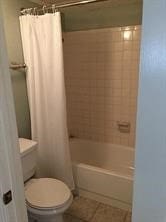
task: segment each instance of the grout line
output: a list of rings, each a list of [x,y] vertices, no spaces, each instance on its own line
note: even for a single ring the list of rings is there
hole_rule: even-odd
[[[85,220],[76,216],[69,213],[64,213],[67,215],[69,215],[74,218],[82,221],[83,222],[89,222]]]
[[[71,211],[69,211],[64,214],[68,215],[67,214],[74,218],[81,220],[83,222],[89,222],[93,221],[94,218],[97,212],[100,208],[102,204],[103,203],[101,203],[97,201],[96,200],[97,204],[97,205],[93,213],[92,212],[92,216],[88,219],[90,220],[86,220],[75,215],[71,213],[69,212]],[[122,222],[126,222],[127,221],[127,217],[130,211],[125,211],[125,214],[122,220]],[[106,206],[110,206],[111,207],[110,205],[105,204]],[[88,199],[87,197],[86,199]]]
[[[92,217],[88,220],[86,220],[75,215],[71,213],[69,212],[71,211],[69,211],[64,214],[67,214],[73,217],[74,218],[81,220],[83,222],[90,222],[93,218],[97,211],[101,203],[97,201],[94,202],[97,202],[97,206],[95,210],[94,209],[94,213],[92,213]],[[74,202],[75,197],[79,197],[77,198],[81,197],[79,195],[75,195],[74,199],[73,200]],[[90,200],[92,199],[85,198],[85,199]]]
[[[94,217],[99,208],[101,203],[97,201],[95,202],[98,202],[98,205],[95,210],[92,216],[88,222],[92,221],[92,220]]]

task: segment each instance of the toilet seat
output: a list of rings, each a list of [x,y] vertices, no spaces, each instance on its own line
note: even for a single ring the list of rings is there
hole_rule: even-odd
[[[42,211],[58,210],[59,208],[63,208],[70,203],[71,203],[72,196],[70,191],[68,187],[62,182],[56,179],[48,178],[39,178],[41,179],[36,179],[29,183],[27,185],[25,188],[25,192],[26,202],[29,207],[35,209]]]

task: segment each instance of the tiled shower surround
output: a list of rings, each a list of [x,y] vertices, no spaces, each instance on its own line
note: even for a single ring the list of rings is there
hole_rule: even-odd
[[[126,27],[112,28],[72,32],[68,32],[64,34],[65,79],[66,83],[67,104],[68,126],[70,135],[83,139],[88,139],[101,142],[120,144],[134,147],[135,143],[135,131],[136,119],[137,101],[139,62],[141,26],[133,26],[131,27]],[[123,133],[118,130],[118,121],[123,122],[129,122],[131,126],[129,133]]]

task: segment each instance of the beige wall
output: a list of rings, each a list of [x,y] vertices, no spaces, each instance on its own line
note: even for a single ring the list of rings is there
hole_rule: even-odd
[[[137,104],[138,77],[139,55],[140,37],[141,27],[139,26],[130,26],[132,27],[110,28],[97,30],[73,32],[65,33],[64,53],[65,57],[65,73],[67,97],[67,103],[68,121],[69,133],[76,137],[98,141],[127,145],[134,147],[135,143],[135,128]],[[117,121],[122,121],[129,122],[131,125],[130,133],[122,133],[118,131]],[[124,40],[124,33],[128,34],[130,31],[131,35],[128,40]]]
[[[8,49],[8,54],[11,61],[21,62],[23,61],[23,57],[21,39],[19,21],[20,9],[23,8],[35,7],[37,5],[27,0],[2,0],[2,8],[3,12],[5,29],[7,45]]]

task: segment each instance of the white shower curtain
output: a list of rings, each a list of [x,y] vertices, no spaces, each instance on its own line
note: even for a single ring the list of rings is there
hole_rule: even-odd
[[[62,43],[61,17],[59,11],[54,14],[47,14],[39,16],[29,15],[20,16],[20,23],[24,56],[25,62],[28,68],[27,75],[27,80],[28,94],[30,107],[31,121],[32,139],[38,141],[38,164],[37,177],[51,177],[59,179],[65,182],[72,190],[74,186],[70,155],[66,119],[66,104],[64,80],[63,48]]]

